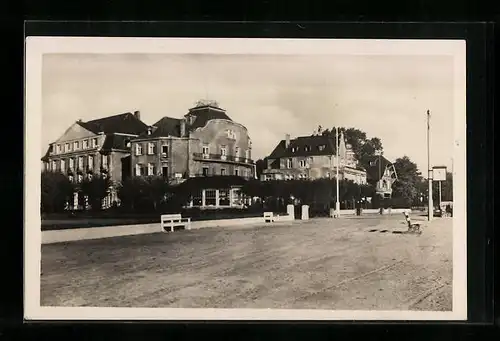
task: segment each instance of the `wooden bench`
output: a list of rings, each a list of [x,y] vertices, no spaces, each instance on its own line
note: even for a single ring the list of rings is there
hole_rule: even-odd
[[[274,217],[273,212],[264,212],[264,220],[267,224],[267,222],[272,222],[274,221]]]
[[[184,228],[189,230],[191,227],[191,219],[189,218],[184,218],[179,214],[164,214],[166,215],[161,215],[161,227],[163,232],[174,232],[174,228],[177,227],[184,227]]]

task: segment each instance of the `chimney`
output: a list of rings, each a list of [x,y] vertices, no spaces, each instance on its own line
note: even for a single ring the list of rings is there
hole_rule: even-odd
[[[285,147],[288,148],[290,144],[290,134],[286,134],[285,137]]]
[[[186,121],[185,119],[181,119],[180,124],[180,137],[185,137],[186,133]]]
[[[134,111],[133,115],[139,120],[140,120],[140,111]]]

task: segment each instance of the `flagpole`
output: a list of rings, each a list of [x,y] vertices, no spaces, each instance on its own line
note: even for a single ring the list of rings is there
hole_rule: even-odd
[[[430,112],[431,111],[427,110],[427,155],[428,161],[427,159],[428,169],[428,221],[431,221],[433,218],[433,208],[432,187],[432,172],[430,154]]]
[[[339,167],[340,163],[339,156],[339,144],[338,127],[336,127],[336,157],[337,161],[336,168],[336,217],[338,218],[340,214],[340,210],[339,193]]]

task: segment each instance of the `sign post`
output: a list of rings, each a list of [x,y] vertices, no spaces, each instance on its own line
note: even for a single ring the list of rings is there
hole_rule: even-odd
[[[439,198],[438,196],[439,207],[441,207],[442,195],[442,181],[446,181],[447,167],[445,166],[434,166],[432,170],[433,172],[433,180],[438,182],[439,190]]]

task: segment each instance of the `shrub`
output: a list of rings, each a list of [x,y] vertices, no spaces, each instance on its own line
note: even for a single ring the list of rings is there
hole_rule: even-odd
[[[51,172],[45,171],[41,173],[41,209],[42,213],[54,213],[63,212],[67,204],[72,198],[75,188],[68,178],[64,174],[57,172]]]

